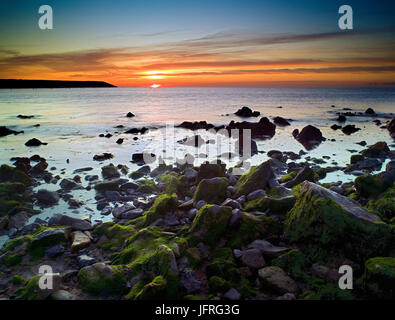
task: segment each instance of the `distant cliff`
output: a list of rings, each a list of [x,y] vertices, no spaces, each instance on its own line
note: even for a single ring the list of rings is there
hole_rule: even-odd
[[[113,85],[106,82],[100,81],[69,81],[47,80],[30,80],[8,79],[0,79],[0,89],[10,89],[33,88],[83,88],[106,87],[117,87]]]

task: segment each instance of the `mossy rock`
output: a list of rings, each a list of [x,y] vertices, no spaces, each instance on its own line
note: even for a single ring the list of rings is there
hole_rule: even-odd
[[[275,176],[268,160],[258,166],[252,168],[245,174],[240,177],[235,186],[236,190],[235,198],[242,195],[246,195],[258,189],[268,189],[269,185],[269,181],[275,177]]]
[[[363,283],[365,288],[369,293],[373,299],[395,299],[395,257],[376,257],[367,260],[365,264],[365,273],[363,279]]]
[[[296,197],[292,196],[285,196],[287,197],[277,198],[263,197],[250,201],[245,205],[244,210],[248,212],[253,211],[259,211],[264,212],[269,209],[271,213],[276,214],[283,214],[285,215],[288,211],[292,209],[296,201]]]
[[[125,268],[121,266],[113,266],[107,265],[103,263],[97,263],[83,268],[79,271],[78,276],[79,282],[81,286],[84,291],[95,296],[106,295],[113,295],[120,294],[124,293],[126,289]]]
[[[229,285],[227,281],[224,279],[220,277],[216,276],[213,276],[209,278],[209,284],[210,292],[214,294],[218,293],[219,292],[223,293],[229,289]]]
[[[177,209],[178,205],[177,195],[175,194],[170,195],[168,194],[162,194],[156,198],[153,204],[146,213],[146,219],[145,224],[148,225],[161,218],[165,217],[166,214],[174,212]]]
[[[297,297],[298,299],[305,300],[355,300],[355,296],[353,294],[350,290],[343,290],[338,287],[339,286],[328,284],[323,283],[319,285],[315,285],[313,289],[307,290]]]
[[[31,211],[31,205],[27,205],[25,202],[25,198],[24,194],[26,190],[25,184],[18,182],[4,182],[0,184],[0,217],[5,215],[10,214],[17,208],[23,209],[26,208],[28,212]]]
[[[359,195],[360,195],[366,198],[374,197],[374,198],[378,196],[382,193],[388,188],[392,186],[394,182],[393,179],[387,178],[379,174],[376,175],[366,174],[355,178],[354,185]]]
[[[176,194],[180,197],[184,197],[186,194],[186,190],[187,188],[185,184],[181,181],[180,177],[176,174],[172,174],[168,173],[170,174],[165,174],[161,176],[159,180],[164,183],[165,183],[166,186],[164,191],[165,193],[170,195],[175,193]]]
[[[12,283],[15,285],[21,285],[27,283],[28,281],[27,279],[19,275],[14,275],[12,279]]]
[[[146,180],[141,181],[138,188],[137,187],[137,192],[145,193],[147,194],[151,194],[156,192],[158,187],[157,187],[156,183],[152,180],[150,180],[146,179]]]
[[[265,215],[256,216],[249,213],[243,212],[240,224],[230,229],[226,235],[228,239],[227,246],[228,246],[234,249],[239,249],[257,239],[270,235],[280,235],[283,231],[283,227],[278,221],[271,217],[263,216]]]
[[[212,246],[216,245],[219,240],[226,232],[232,215],[232,211],[230,207],[223,207],[215,205],[206,205],[199,210],[194,219],[190,229],[190,239],[192,243],[197,243],[201,241],[208,245]]]
[[[122,246],[125,240],[132,236],[136,234],[136,231],[134,227],[130,225],[121,224],[117,224],[113,222],[106,222],[101,224],[100,224],[94,229],[93,234],[100,236],[104,236],[108,239],[98,243],[98,247],[99,247],[106,251],[113,250],[119,250]]]
[[[19,300],[37,300],[38,294],[39,289],[38,282],[40,278],[40,275],[36,275],[28,281],[26,285],[22,288],[18,289],[16,293],[16,298]]]
[[[306,273],[305,268],[307,264],[306,259],[303,253],[300,250],[294,249],[290,251],[283,254],[279,257],[273,260],[271,265],[280,267],[285,270],[290,274],[293,279],[300,281],[306,281]]]
[[[370,200],[367,206],[368,209],[377,213],[383,220],[388,221],[395,217],[395,183],[392,187],[387,189],[384,193],[380,194],[376,200]]]
[[[296,171],[292,171],[287,174],[283,176],[278,180],[280,183],[284,183],[289,181],[295,178],[298,172]]]
[[[224,177],[225,175],[225,170],[226,166],[225,164],[220,162],[216,163],[208,163],[208,162],[200,165],[198,173],[197,180],[198,182],[202,180],[203,179],[209,179],[217,177]]]
[[[4,164],[0,166],[0,182],[18,182],[23,184],[26,186],[32,185],[33,183],[33,179],[31,178],[24,172],[23,171],[11,166]]]
[[[144,286],[133,298],[135,300],[162,300],[166,297],[167,291],[167,283],[166,279],[163,278],[163,276],[157,276],[149,283]],[[127,298],[131,298],[133,297],[129,294]]]
[[[212,204],[221,204],[226,198],[226,194],[227,188],[229,184],[228,180],[226,178],[222,178],[216,177],[217,178],[205,179],[201,180],[195,191],[193,198],[195,205],[198,201],[203,200],[207,203]]]
[[[337,194],[317,185],[305,181],[300,188],[300,194],[294,207],[287,215],[285,229],[289,240],[299,244],[306,256],[314,261],[324,261],[330,258],[340,257],[344,256],[360,263],[364,262],[367,258],[380,252],[387,252],[393,240],[393,235],[389,226],[381,221],[378,217],[361,208],[357,203],[350,199]]]

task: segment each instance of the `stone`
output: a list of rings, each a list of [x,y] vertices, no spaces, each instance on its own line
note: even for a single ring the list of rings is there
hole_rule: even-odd
[[[258,117],[260,114],[260,112],[256,111],[252,111],[249,107],[245,106],[243,106],[243,107],[236,111],[235,114],[236,115],[240,117]]]
[[[226,178],[216,177],[214,178],[201,180],[194,194],[193,198],[195,203],[203,199],[206,203],[215,204],[219,204],[225,200],[226,196],[227,186],[230,184]]]
[[[223,206],[228,206],[232,208],[233,209],[242,209],[242,206],[237,201],[230,198],[228,198],[220,205]]]
[[[84,254],[77,257],[77,260],[78,264],[80,267],[81,268],[91,265],[97,262],[96,259],[93,258],[89,256]]]
[[[58,244],[55,245],[46,249],[45,253],[48,258],[55,258],[63,254],[65,250],[65,249],[62,245]]]
[[[256,249],[249,249],[242,252],[242,256],[241,259],[244,264],[248,267],[254,269],[258,269],[263,267],[267,265],[266,264],[265,259],[264,259],[260,250]]]
[[[116,178],[120,177],[120,174],[117,168],[112,164],[109,165],[101,167],[102,173],[103,178],[108,179]]]
[[[90,222],[84,219],[78,218],[76,218],[69,216],[61,214],[56,214],[56,215],[50,218],[48,222],[49,227],[50,226],[69,226],[73,229],[76,230],[85,231],[92,230],[93,228]]]
[[[266,195],[266,191],[262,189],[257,189],[259,190],[256,190],[252,192],[247,195],[247,200],[249,201],[257,199],[261,197],[264,197]]]
[[[64,179],[60,182],[60,186],[63,187],[61,188],[68,191],[73,189],[77,187],[77,183],[74,181],[70,179]]]
[[[275,257],[281,254],[290,250],[289,248],[275,246],[269,242],[265,240],[255,240],[247,246],[250,249],[256,249],[260,251],[263,255],[270,257]]]
[[[24,228],[23,227],[29,219],[30,218],[30,214],[26,212],[22,211],[21,211],[9,217],[8,226],[9,229],[13,228],[18,229]]]
[[[59,200],[59,196],[57,192],[51,191],[49,191],[45,189],[41,189],[37,191],[36,196],[37,199],[40,204],[49,205],[53,205],[57,204]]]
[[[257,272],[261,281],[264,285],[277,292],[281,294],[290,293],[295,293],[298,291],[298,287],[295,281],[287,275],[285,271],[279,267],[275,266],[270,266],[261,269]]]
[[[295,178],[289,181],[284,184],[284,187],[288,188],[292,188],[297,185],[307,180],[308,181],[314,182],[315,181],[315,177],[314,172],[309,166],[306,166],[300,170],[295,177]]]
[[[233,301],[239,300],[241,299],[241,295],[240,294],[235,288],[231,288],[224,294],[224,298]]]
[[[202,288],[202,283],[200,280],[196,279],[195,272],[193,269],[189,268],[185,268],[181,274],[179,283],[181,287],[185,288],[186,292],[190,294],[193,293],[200,292]]]
[[[55,292],[49,297],[54,300],[65,301],[78,300],[78,297],[71,293],[65,290],[59,290]]]
[[[309,125],[300,130],[302,131],[301,132],[297,131],[294,130],[293,134],[296,140],[302,144],[307,150],[311,150],[322,142],[326,140],[322,135],[321,131],[317,128],[313,126]]]
[[[25,143],[25,146],[32,147],[40,146],[43,145],[47,145],[47,143],[42,142],[39,140],[35,138],[33,138],[29,140]]]
[[[90,245],[91,241],[91,236],[89,232],[87,231],[84,232],[80,231],[75,231],[71,233],[72,244],[71,247],[71,251],[74,252],[78,251]]]

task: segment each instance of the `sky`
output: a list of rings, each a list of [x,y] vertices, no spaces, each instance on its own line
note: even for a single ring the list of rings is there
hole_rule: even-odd
[[[126,1],[78,0],[2,0],[0,4],[0,79],[12,79],[95,80],[108,82],[118,86],[149,86],[156,85],[164,87],[181,86],[299,87],[395,86],[395,1],[353,1],[277,0],[273,1],[257,0],[198,0],[130,0]],[[39,17],[38,8],[44,4],[53,7],[53,30],[41,30],[38,25]],[[353,10],[353,30],[341,30],[338,25],[340,5],[349,4]]]

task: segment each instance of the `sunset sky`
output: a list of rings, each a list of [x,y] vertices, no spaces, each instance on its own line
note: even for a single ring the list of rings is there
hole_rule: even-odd
[[[2,0],[0,4],[0,78],[74,80],[101,80],[120,86],[150,86],[157,83],[163,87],[174,86],[335,86],[395,86],[395,36],[394,1],[309,1],[305,0],[293,1],[206,0],[96,1],[42,1]],[[53,30],[40,30],[38,26],[38,8],[44,4],[52,5],[55,25]],[[354,30],[343,30],[338,29],[339,6],[345,4],[351,5],[354,12]]]

